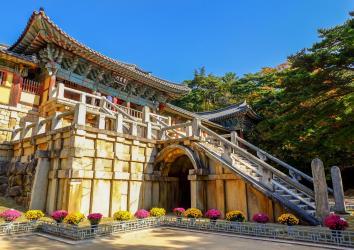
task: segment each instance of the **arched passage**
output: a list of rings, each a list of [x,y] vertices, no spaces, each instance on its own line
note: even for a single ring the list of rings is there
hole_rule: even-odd
[[[192,151],[186,147],[179,145],[170,145],[162,150],[157,156],[155,163],[155,171],[159,171],[161,176],[159,180],[159,205],[170,211],[175,207],[182,207],[187,208],[191,207],[191,185],[188,179],[189,171],[195,169],[195,170],[199,168],[199,163],[198,159]]]

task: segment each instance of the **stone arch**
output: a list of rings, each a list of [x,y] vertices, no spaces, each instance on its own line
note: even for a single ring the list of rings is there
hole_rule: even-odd
[[[181,145],[176,144],[172,144],[164,148],[157,154],[154,165],[157,166],[161,163],[170,163],[174,162],[177,158],[183,155],[187,156],[191,162],[193,166],[194,169],[197,170],[201,168],[201,165],[199,157],[194,153],[191,149]]]
[[[159,205],[165,208],[169,211],[175,207],[184,207],[186,208],[191,207],[192,202],[191,199],[196,196],[192,194],[190,175],[196,173],[201,167],[200,161],[198,155],[191,149],[182,145],[174,144],[166,147],[161,150],[156,157],[154,169],[158,175],[159,189]]]

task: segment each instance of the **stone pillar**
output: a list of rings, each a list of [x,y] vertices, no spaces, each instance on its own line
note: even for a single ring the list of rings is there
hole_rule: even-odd
[[[225,193],[224,180],[220,179],[216,180],[215,181],[216,187],[215,191],[216,191],[215,199],[216,197],[216,203],[217,209],[221,211],[221,217],[223,220],[226,211],[225,210]]]
[[[35,175],[31,192],[31,198],[30,202],[29,209],[38,209],[44,211],[45,211],[46,207],[46,203],[48,184],[48,176],[50,168],[49,152],[47,151],[42,151],[38,150],[36,153],[36,157],[38,157],[38,160],[36,168]]]
[[[82,103],[77,103],[75,107],[74,123],[78,125],[86,126],[86,105]]]
[[[342,181],[341,173],[340,169],[336,166],[333,166],[331,169],[331,174],[332,180],[333,190],[335,202],[334,212],[341,214],[346,214],[346,210],[345,203],[343,186]]]
[[[206,194],[205,189],[205,185],[204,181],[200,180],[198,180],[198,176],[196,175],[189,175],[188,178],[190,180],[191,186],[191,207],[200,209],[202,211],[206,209],[206,204],[205,200]]]
[[[315,195],[316,213],[316,217],[322,219],[329,214],[328,192],[328,190],[325,175],[324,167],[322,162],[320,159],[316,158],[317,159],[312,160],[311,165],[313,179],[314,191]]]

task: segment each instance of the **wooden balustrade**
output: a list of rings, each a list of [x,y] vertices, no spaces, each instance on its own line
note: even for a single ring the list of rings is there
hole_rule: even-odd
[[[41,85],[40,83],[33,80],[28,79],[24,77],[21,85],[22,91],[30,93],[37,95],[40,95],[41,89]]]

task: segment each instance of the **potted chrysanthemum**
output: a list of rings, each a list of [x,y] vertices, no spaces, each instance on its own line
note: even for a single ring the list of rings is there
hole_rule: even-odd
[[[343,218],[338,215],[331,213],[324,219],[324,225],[330,229],[331,229],[332,233],[332,236],[336,242],[341,242],[343,239],[341,231],[345,230],[349,225],[347,221]]]
[[[196,219],[199,218],[201,218],[203,214],[202,214],[201,210],[200,210],[196,208],[191,208],[187,209],[184,213],[184,216],[190,219],[190,224],[194,225],[196,223]]]
[[[87,218],[89,220],[91,227],[91,232],[95,232],[95,231],[103,216],[101,213],[92,213],[88,215]]]
[[[175,214],[177,218],[176,219],[177,223],[181,223],[183,214],[184,214],[185,210],[186,209],[179,207],[177,207],[173,209],[173,213]]]
[[[211,225],[215,225],[216,224],[216,220],[220,218],[221,214],[222,213],[218,210],[216,209],[210,209],[205,213],[205,217],[210,219],[210,221]]]
[[[0,213],[0,218],[1,218],[7,223],[6,230],[10,232],[12,228],[13,222],[22,215],[21,214],[19,211],[18,211],[14,209],[8,209]]]
[[[146,210],[144,209],[140,209],[139,211],[138,209],[134,215],[138,220],[139,222],[139,224],[143,224],[146,222],[143,220],[149,217],[150,217],[150,213]]]
[[[55,220],[57,224],[62,223],[64,219],[68,214],[69,213],[65,210],[57,210],[51,213],[52,220],[53,219]]]
[[[231,225],[232,228],[239,229],[240,227],[240,223],[245,221],[246,220],[245,216],[241,211],[237,210],[232,210],[234,211],[229,211],[226,215],[226,220],[230,221]]]
[[[44,217],[44,213],[40,210],[29,210],[23,214],[25,215],[25,216],[27,220],[29,220],[31,224],[35,224],[37,221],[39,219],[43,217]]]

